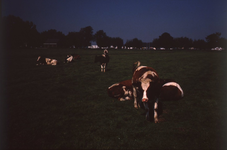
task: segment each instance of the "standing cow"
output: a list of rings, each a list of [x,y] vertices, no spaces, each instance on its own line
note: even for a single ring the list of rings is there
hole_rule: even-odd
[[[94,60],[95,64],[97,62],[99,62],[101,66],[101,72],[105,72],[106,68],[110,58],[108,54],[108,50],[104,50],[104,54],[100,55],[96,55],[95,58],[95,62]]]
[[[127,80],[117,83],[114,84],[109,87],[108,87],[107,91],[109,96],[115,98],[116,98],[120,101],[131,100],[132,98],[132,84],[131,80]]]
[[[132,83],[134,100],[134,108],[143,107],[143,105],[146,111],[146,119],[150,121],[154,120],[155,123],[159,122],[158,121],[158,116],[160,115],[158,110],[161,109],[161,104],[159,103],[158,98],[159,91],[158,90],[158,85],[159,77],[157,73],[152,67],[144,66],[140,66],[140,62],[139,61],[135,63],[133,63],[137,66],[132,68],[134,68],[133,71]]]
[[[46,58],[39,56],[38,57],[36,65],[57,65],[58,63],[59,62],[55,59]]]

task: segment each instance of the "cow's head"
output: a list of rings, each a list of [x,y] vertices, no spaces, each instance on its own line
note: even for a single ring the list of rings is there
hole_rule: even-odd
[[[107,53],[108,55],[108,50],[106,48],[104,51],[105,56]]]
[[[154,99],[157,95],[157,89],[156,91],[157,82],[155,81],[149,80],[151,79],[147,79],[141,82],[137,83],[136,88],[138,95],[138,99],[139,99],[143,102],[148,102],[150,100],[154,100]]]

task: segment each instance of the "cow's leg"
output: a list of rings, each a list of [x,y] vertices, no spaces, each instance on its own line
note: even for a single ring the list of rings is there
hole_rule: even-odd
[[[137,92],[136,87],[132,86],[133,87],[133,91],[134,101],[134,108],[138,109],[136,108],[138,108],[137,97]]]
[[[103,72],[105,72],[106,64],[105,62],[103,65]]]
[[[103,72],[103,65],[101,63],[101,72]]]
[[[157,99],[154,104],[154,122],[157,123],[158,123],[158,99]]]
[[[143,103],[145,110],[146,114],[146,118],[149,122],[151,120],[150,117],[150,110],[148,104],[149,106],[148,102],[143,102]]]
[[[118,99],[120,100],[118,101],[124,101],[126,100],[122,97]]]

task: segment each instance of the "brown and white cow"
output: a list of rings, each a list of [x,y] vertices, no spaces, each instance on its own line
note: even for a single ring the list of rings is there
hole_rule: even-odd
[[[95,62],[94,60],[95,64],[97,62],[99,62],[101,66],[101,72],[105,72],[110,59],[109,55],[108,54],[108,50],[104,50],[104,53],[101,55],[96,55],[95,58]]]
[[[36,65],[57,65],[58,61],[55,59],[46,58],[39,56],[38,57]]]
[[[114,84],[109,87],[108,87],[107,91],[109,96],[115,98],[116,98],[120,101],[131,100],[132,98],[132,84],[131,80],[127,80],[117,83]]]
[[[158,121],[158,111],[159,107],[158,104],[159,104],[158,100],[158,96],[159,92],[157,87],[158,87],[159,76],[158,75],[156,71],[152,67],[144,66],[139,66],[140,64],[139,60],[138,62],[134,63],[135,65],[136,63],[136,67],[134,67],[134,71],[132,79],[132,83],[134,100],[134,108],[143,107],[143,105],[146,111],[146,119],[150,121],[152,120],[153,117],[155,123],[159,122]]]
[[[159,82],[159,86],[160,84],[159,88],[160,88],[158,99],[161,101],[176,101],[181,99],[182,97],[183,99],[184,93],[181,87],[178,83],[171,79],[160,79]]]

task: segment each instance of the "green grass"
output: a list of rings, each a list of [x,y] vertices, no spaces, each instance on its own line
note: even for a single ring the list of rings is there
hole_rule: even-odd
[[[7,77],[6,91],[7,99],[7,107],[8,149],[26,149],[67,149],[145,149],[217,149],[224,148],[225,131],[226,105],[224,101],[226,97],[226,61],[226,52],[188,51],[151,51],[129,50],[109,50],[110,60],[107,73],[100,73],[100,64],[94,64],[94,56],[103,52],[102,50],[63,49],[18,49],[10,52],[10,60],[8,60],[6,65]],[[176,80],[181,86],[186,96],[179,102],[164,102],[164,112],[161,118],[163,121],[157,124],[146,122],[143,109],[137,110],[133,108],[133,101],[120,102],[107,96],[107,88],[114,83],[132,78],[132,64],[137,60],[141,61],[142,65],[151,66],[156,70],[161,78],[171,78]],[[42,55],[63,61],[65,56],[71,53],[76,53],[82,56],[80,60],[70,64],[61,64],[57,66],[34,66],[38,55]]]

